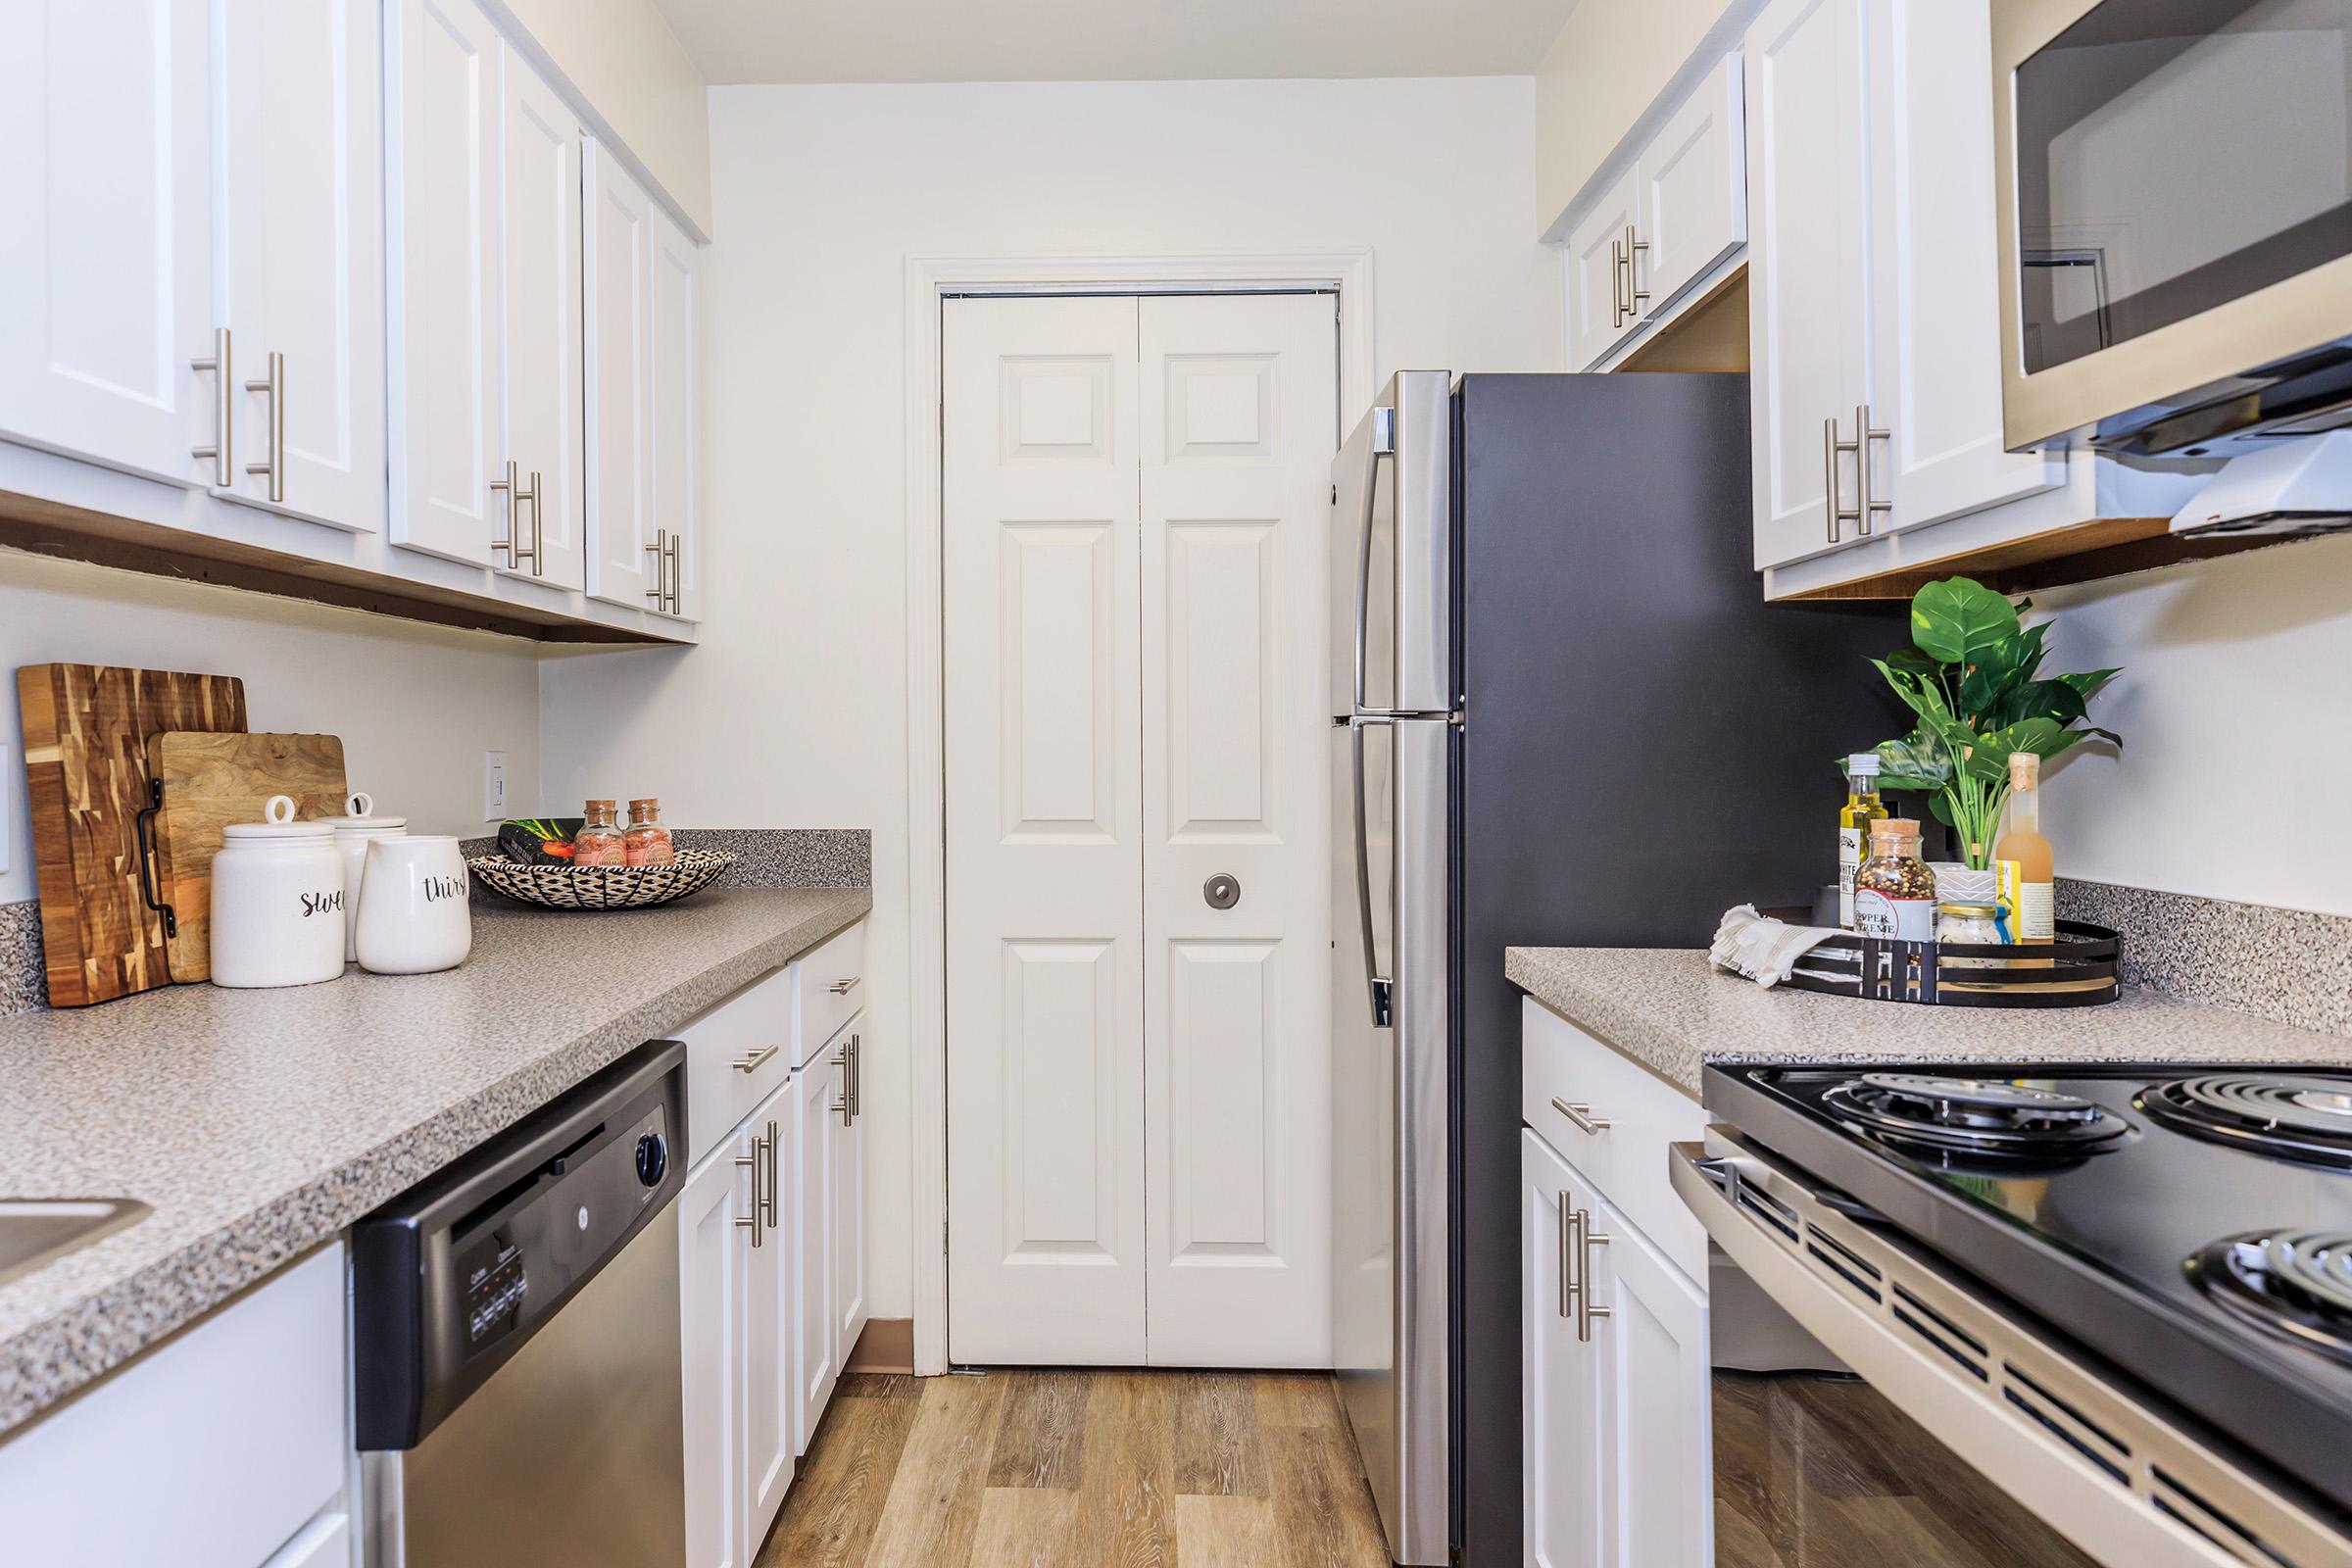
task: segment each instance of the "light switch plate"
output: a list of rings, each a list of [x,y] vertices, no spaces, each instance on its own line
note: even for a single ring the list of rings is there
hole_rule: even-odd
[[[507,799],[507,754],[502,751],[485,751],[483,782],[485,822],[504,821],[508,815]]]

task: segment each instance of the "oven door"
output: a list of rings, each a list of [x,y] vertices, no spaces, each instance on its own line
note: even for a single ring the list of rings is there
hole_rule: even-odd
[[[2352,420],[2352,0],[1991,0],[2006,439],[2013,450],[2086,429],[2100,446],[2153,455],[2256,434],[2303,434]]]
[[[1880,1224],[1854,1216],[1856,1206],[1725,1127],[1711,1127],[1703,1143],[1673,1146],[1672,1182],[1714,1242],[1709,1299],[1717,1568],[1781,1568],[1803,1563],[1906,1563],[1928,1568],[2180,1568],[2262,1564],[2269,1568],[2345,1568],[2352,1544],[2068,1352],[2055,1340]]]

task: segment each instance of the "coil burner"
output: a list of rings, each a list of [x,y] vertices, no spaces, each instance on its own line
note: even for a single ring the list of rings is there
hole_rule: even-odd
[[[2132,1103],[2155,1121],[2207,1141],[2307,1162],[2352,1169],[2352,1079],[2313,1075],[2216,1073],[2180,1079],[2147,1088]]]
[[[2043,1157],[2088,1153],[2114,1146],[2131,1128],[2122,1116],[2080,1097],[2008,1081],[1875,1072],[1832,1088],[1822,1096],[1824,1102],[1880,1138],[1892,1142],[1976,1155]]]
[[[2189,1275],[2214,1300],[2264,1328],[2338,1359],[2352,1360],[2352,1231],[2283,1231],[2251,1233],[2216,1242],[2193,1256],[2186,1265]]]

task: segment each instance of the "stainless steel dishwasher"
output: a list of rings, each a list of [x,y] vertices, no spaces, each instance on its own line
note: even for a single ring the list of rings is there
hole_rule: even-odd
[[[367,1561],[372,1568],[658,1568],[686,1560],[676,1197],[683,1180],[683,1047],[657,1041],[635,1051],[353,1227],[355,1423],[363,1469]]]

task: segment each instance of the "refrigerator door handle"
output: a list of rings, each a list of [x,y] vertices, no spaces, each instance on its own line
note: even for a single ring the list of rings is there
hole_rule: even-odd
[[[1380,460],[1395,457],[1395,410],[1376,407],[1372,412],[1372,430],[1364,467],[1364,496],[1360,527],[1356,582],[1353,647],[1353,707],[1360,710],[1367,707],[1369,583]],[[1360,795],[1360,741],[1359,737],[1359,791]]]
[[[1349,719],[1353,784],[1353,844],[1360,935],[1367,978],[1370,1015],[1374,1028],[1390,1028],[1393,1023],[1393,979],[1380,976],[1372,909],[1366,790],[1365,728],[1374,724],[1396,724],[1391,716],[1358,714]]]

